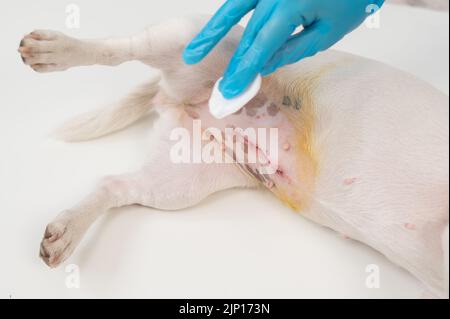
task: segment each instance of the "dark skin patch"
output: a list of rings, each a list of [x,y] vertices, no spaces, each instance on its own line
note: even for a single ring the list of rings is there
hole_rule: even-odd
[[[284,96],[283,98],[282,105],[288,107],[292,107],[296,110],[301,110],[301,100],[296,98],[294,99],[288,96]]]
[[[261,94],[262,95],[259,95],[252,100],[245,106],[246,114],[251,117],[255,117],[257,115],[258,111],[258,109],[262,108],[267,102],[268,100],[266,96]]]
[[[280,109],[276,104],[272,103],[267,109],[267,112],[269,116],[275,117],[280,111]]]
[[[288,96],[284,96],[283,98],[282,105],[285,106],[290,107],[292,104],[291,98]]]
[[[256,116],[258,111],[256,110],[258,109],[250,108],[246,108],[246,112],[247,116],[254,117]]]
[[[299,111],[300,109],[301,111],[301,101],[298,99],[295,100],[294,108]]]

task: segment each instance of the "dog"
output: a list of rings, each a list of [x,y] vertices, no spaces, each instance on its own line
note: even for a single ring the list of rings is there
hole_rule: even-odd
[[[406,5],[412,6],[423,7],[430,9],[437,10],[448,11],[449,9],[449,1],[447,0],[390,0],[389,3],[393,3],[397,4]]]
[[[55,31],[37,30],[23,37],[19,50],[23,61],[35,71],[42,73],[60,71],[79,66],[100,65],[115,66],[130,61],[138,61],[160,71],[158,76],[143,85],[112,107],[85,114],[68,122],[57,131],[57,135],[66,142],[88,141],[124,129],[148,114],[157,114],[159,118],[153,129],[159,137],[155,145],[151,145],[151,160],[140,171],[103,178],[92,192],[76,206],[63,212],[47,226],[40,248],[40,256],[49,267],[56,267],[69,258],[91,225],[109,209],[137,204],[161,210],[180,210],[197,204],[213,193],[232,188],[265,188],[294,210],[303,216],[374,248],[418,278],[434,297],[448,297],[449,211],[449,113],[448,97],[434,88],[408,74],[373,60],[331,50],[282,69],[264,79],[261,91],[243,110],[223,120],[214,119],[208,111],[208,100],[215,82],[221,77],[244,30],[237,25],[213,52],[199,65],[189,66],[182,62],[183,47],[201,30],[208,16],[174,19],[146,29],[130,37],[95,40],[79,40]],[[230,154],[231,162],[190,163],[173,161],[173,131],[182,128],[193,138],[198,123],[203,133],[209,128],[215,128],[223,137],[225,130],[277,129],[277,145],[274,155],[262,146],[262,140],[234,134],[234,142],[247,153],[251,145],[265,160],[243,162],[221,141],[214,137],[201,141],[202,146],[216,145],[219,152]],[[273,172],[263,171],[267,166],[277,162]]]

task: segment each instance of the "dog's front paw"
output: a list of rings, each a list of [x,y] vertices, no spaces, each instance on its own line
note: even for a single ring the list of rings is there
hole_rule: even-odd
[[[75,228],[70,221],[63,219],[57,219],[57,220],[49,224],[46,229],[40,248],[40,256],[47,265],[52,268],[56,268],[68,258],[73,252],[78,242],[79,237]]]
[[[27,65],[31,67],[34,71],[43,73],[48,72],[63,71],[73,66],[73,60],[77,47],[77,40],[69,37],[59,32],[43,30],[38,30],[27,35],[22,39],[18,50],[21,55],[23,62]]]

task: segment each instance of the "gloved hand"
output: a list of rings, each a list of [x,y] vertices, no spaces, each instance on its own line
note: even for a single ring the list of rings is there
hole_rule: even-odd
[[[201,32],[187,47],[183,55],[186,64],[195,64],[201,61],[246,14],[253,10],[253,15],[245,31],[242,39],[231,61],[220,85],[220,89],[225,98],[230,99],[237,96],[243,92],[259,73],[265,76],[270,74],[282,66],[297,62],[329,48],[364,22],[367,17],[375,11],[373,5],[381,7],[385,0],[227,0]],[[305,28],[299,33],[293,34],[299,25]]]

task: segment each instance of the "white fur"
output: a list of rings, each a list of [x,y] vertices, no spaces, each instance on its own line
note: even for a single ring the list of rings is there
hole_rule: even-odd
[[[313,188],[304,187],[311,204],[302,211],[305,216],[373,247],[412,273],[436,296],[442,297],[448,295],[448,181],[449,172],[448,98],[426,84],[408,75],[377,62],[342,53],[330,51],[281,71],[269,81],[295,82],[297,78],[325,71],[310,90],[314,100],[315,125],[312,133],[314,148],[318,150],[318,171]],[[102,214],[111,208],[135,204],[166,210],[176,210],[195,205],[212,193],[234,187],[256,187],[261,184],[237,166],[215,164],[175,165],[168,157],[170,147],[169,134],[172,127],[185,126],[183,109],[188,105],[203,105],[211,92],[202,84],[216,81],[221,75],[242,31],[237,27],[203,63],[193,67],[185,66],[181,59],[182,49],[204,23],[204,18],[177,19],[148,29],[132,37],[91,41],[73,39],[54,31],[36,31],[24,39],[20,50],[27,64],[39,72],[57,71],[81,65],[115,65],[135,59],[161,71],[162,78],[150,82],[108,110],[103,110],[74,119],[58,132],[65,141],[89,140],[126,127],[152,110],[161,115],[156,129],[161,137],[157,146],[152,147],[152,159],[140,172],[105,178],[95,190],[77,206],[61,214],[48,226],[41,247],[41,255],[49,266],[56,267],[69,257],[91,224]],[[210,121],[205,114],[200,114],[206,122]],[[280,128],[288,130],[281,120]]]

